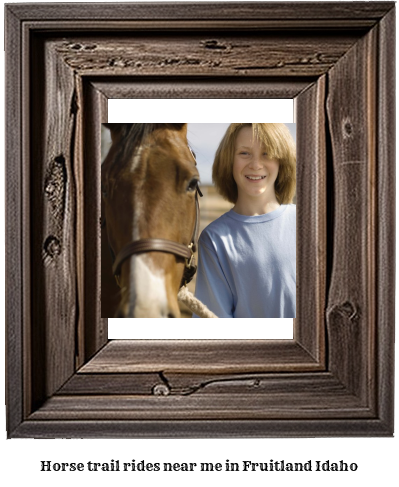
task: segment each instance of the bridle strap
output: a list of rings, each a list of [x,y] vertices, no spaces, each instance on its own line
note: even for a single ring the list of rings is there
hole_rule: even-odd
[[[114,275],[119,275],[122,264],[124,261],[134,254],[139,253],[157,251],[159,252],[170,253],[186,259],[190,259],[192,255],[192,252],[189,247],[166,239],[156,239],[150,238],[148,239],[143,239],[132,242],[125,246],[118,254],[113,265],[113,271]]]
[[[200,218],[200,211],[198,195],[203,198],[203,195],[198,185],[197,184],[195,196],[196,212],[196,216],[194,229],[192,238],[191,240],[193,253],[197,250],[197,245],[199,236]]]
[[[196,212],[196,216],[194,229],[190,244],[188,245],[181,244],[170,240],[153,238],[141,239],[127,244],[117,255],[113,264],[112,270],[118,282],[122,263],[134,254],[154,251],[172,254],[182,258],[186,259],[186,269],[194,268],[192,274],[194,275],[196,268],[193,262],[193,256],[197,246],[199,231],[200,213],[198,195],[203,196],[198,186],[197,187],[195,196]]]

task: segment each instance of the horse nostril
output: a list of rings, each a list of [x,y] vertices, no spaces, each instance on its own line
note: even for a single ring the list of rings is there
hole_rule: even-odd
[[[169,312],[167,316],[167,318],[176,318],[175,314],[171,312]]]

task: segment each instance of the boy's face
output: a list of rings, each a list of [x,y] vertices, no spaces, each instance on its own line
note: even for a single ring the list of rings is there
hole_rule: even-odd
[[[237,136],[235,147],[233,169],[233,176],[237,185],[239,198],[263,196],[275,196],[274,184],[277,178],[279,169],[279,163],[275,160],[269,158],[259,140],[253,138],[252,127],[247,125],[246,127],[241,128]]]

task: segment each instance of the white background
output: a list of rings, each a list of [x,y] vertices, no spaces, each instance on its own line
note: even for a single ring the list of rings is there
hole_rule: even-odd
[[[150,486],[161,485],[188,486],[219,485],[284,486],[301,485],[330,487],[360,485],[398,485],[399,478],[397,469],[399,454],[398,439],[388,438],[251,439],[157,440],[6,440],[5,425],[5,409],[0,417],[2,436],[1,474],[5,482],[17,485],[50,486],[90,485],[95,482],[97,486],[109,486],[111,482],[122,486],[145,485]],[[280,459],[299,462],[322,460],[356,462],[359,467],[357,472],[337,473],[312,472],[286,473],[215,472],[211,473],[169,473],[161,472],[133,473],[126,472],[114,473],[76,472],[72,473],[40,472],[40,460],[58,462],[106,462],[116,458],[126,462],[133,460],[151,462],[224,462],[227,458],[232,462],[240,462],[247,459],[260,462]],[[1,75],[0,83],[4,94],[4,52],[2,52]],[[1,266],[2,280],[1,305],[4,310],[4,265]],[[3,397],[0,403],[4,404],[4,376],[2,367],[0,390]],[[4,139],[4,117],[1,117],[1,131]],[[1,172],[1,188],[4,194],[3,170]],[[1,350],[4,350],[4,332],[1,336]],[[4,206],[1,207],[0,215],[4,224]],[[4,256],[4,237],[0,241]],[[396,416],[398,419],[398,409],[396,405]],[[2,197],[0,203],[4,205]]]
[[[211,120],[213,124],[220,123],[230,123],[238,120],[238,114],[244,114],[244,119],[240,118],[242,123],[259,122],[267,123],[274,122],[293,124],[294,120],[294,109],[293,100],[259,100],[255,99],[245,100],[219,100],[215,99],[207,100],[200,99],[178,100],[108,100],[108,122],[115,123],[121,122],[154,123],[175,123],[184,119],[188,120],[188,140],[196,153],[201,150],[201,144],[197,138],[204,133],[206,138],[208,131],[204,128],[196,134],[191,124],[205,124]],[[293,319],[222,319],[217,321],[206,319],[197,319],[193,320],[189,318],[174,320],[172,324],[165,325],[165,320],[153,319],[139,319],[111,318],[109,322],[108,338],[113,339],[131,338],[140,339],[158,338],[162,339],[293,339]],[[201,182],[204,178],[203,173],[204,167],[199,162]],[[218,142],[224,134],[227,127],[223,126],[218,138]]]

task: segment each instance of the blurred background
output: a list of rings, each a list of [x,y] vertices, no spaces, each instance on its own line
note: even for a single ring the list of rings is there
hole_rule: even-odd
[[[195,152],[201,179],[201,185],[205,186],[212,185],[212,167],[215,153],[218,146],[230,123],[188,123],[188,140],[191,148]],[[103,128],[102,133],[102,160],[105,157],[109,149],[111,142],[109,130]],[[296,141],[296,124],[291,123],[284,124],[289,128],[290,132]]]
[[[232,208],[232,204],[222,198],[216,191],[212,182],[212,167],[216,150],[230,123],[188,123],[188,133],[187,135],[190,146],[195,153],[201,182],[201,190],[203,196],[200,200],[200,232],[210,223]],[[102,160],[104,160],[111,144],[110,131],[103,127],[102,130]],[[286,124],[296,142],[296,124],[292,123],[286,123]],[[185,306],[181,304],[182,319],[191,317],[191,313]],[[194,293],[196,280],[194,278],[188,286],[189,290]],[[198,262],[198,256],[196,255],[196,262]]]

